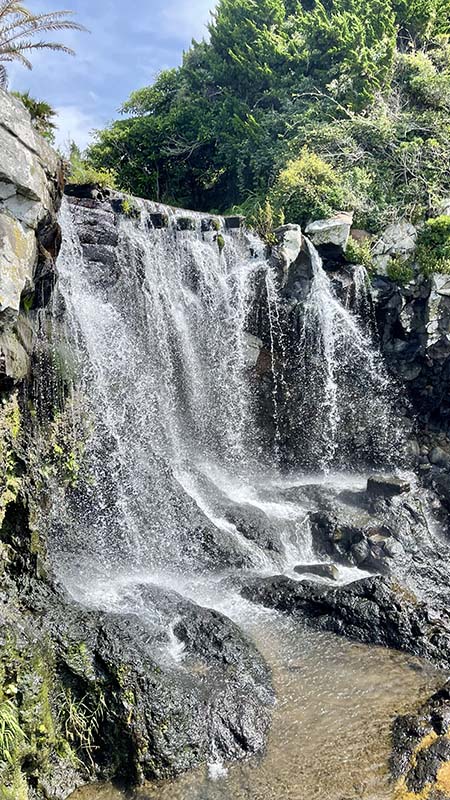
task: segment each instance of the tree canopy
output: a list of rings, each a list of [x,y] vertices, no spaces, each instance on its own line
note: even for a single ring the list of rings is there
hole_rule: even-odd
[[[94,167],[116,170],[119,185],[126,191],[170,203],[205,210],[226,210],[236,206],[261,208],[271,196],[279,198],[279,183],[300,175],[307,162],[309,173],[315,160],[304,161],[306,152],[337,171],[332,184],[342,182],[334,196],[352,195],[362,222],[374,227],[392,212],[392,203],[400,201],[409,214],[421,213],[447,186],[441,160],[449,155],[447,142],[450,123],[449,23],[450,0],[300,0],[220,0],[209,25],[209,39],[192,43],[179,68],[162,71],[153,85],[136,90],[122,107],[123,117],[99,133],[87,156]],[[428,187],[418,174],[422,171],[427,174]]]

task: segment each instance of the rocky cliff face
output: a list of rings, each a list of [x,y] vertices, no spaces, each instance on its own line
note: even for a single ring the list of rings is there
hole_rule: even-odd
[[[0,172],[0,388],[8,389],[25,379],[29,372],[35,332],[31,312],[48,305],[55,279],[55,261],[61,241],[56,217],[61,200],[63,185],[63,172],[61,160],[48,144],[33,129],[28,112],[19,101],[0,89],[0,151],[1,155]]]

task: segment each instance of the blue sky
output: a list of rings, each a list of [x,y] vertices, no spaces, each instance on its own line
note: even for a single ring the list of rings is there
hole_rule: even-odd
[[[58,10],[68,7],[77,13],[76,19],[90,29],[90,34],[68,31],[54,37],[76,49],[77,57],[42,51],[33,57],[34,68],[32,73],[17,64],[10,68],[10,88],[21,91],[29,90],[32,95],[48,101],[59,111],[58,144],[62,146],[72,137],[82,148],[88,143],[90,130],[103,127],[118,116],[117,111],[131,91],[151,83],[161,69],[178,65],[192,38],[201,39],[205,34],[210,9],[214,7],[214,0],[113,0],[28,0],[27,5],[32,11],[39,12]]]

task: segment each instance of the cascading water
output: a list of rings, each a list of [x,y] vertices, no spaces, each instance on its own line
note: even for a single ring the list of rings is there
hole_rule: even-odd
[[[167,226],[153,227],[152,204],[140,203],[138,220],[121,216],[113,247],[100,244],[94,252],[79,239],[79,231],[87,226],[87,239],[90,243],[89,208],[66,204],[62,210],[63,246],[59,261],[60,291],[64,301],[67,339],[75,343],[78,357],[77,395],[83,397],[82,417],[88,419],[91,430],[84,459],[86,480],[58,510],[54,537],[59,549],[74,553],[82,529],[89,556],[111,569],[129,569],[146,564],[153,572],[220,567],[229,548],[234,555],[224,563],[258,568],[279,561],[299,545],[304,559],[309,551],[307,513],[298,513],[298,524],[279,531],[269,541],[244,538],[248,532],[230,515],[226,485],[238,479],[266,493],[263,476],[273,478],[280,452],[281,425],[286,415],[293,419],[302,444],[303,464],[315,473],[329,469],[351,455],[352,466],[369,451],[386,462],[395,443],[395,430],[388,400],[389,380],[359,319],[336,296],[316,250],[306,239],[312,273],[310,289],[302,305],[302,325],[299,338],[290,347],[286,333],[282,294],[275,269],[265,259],[263,244],[244,231],[228,233],[219,219],[203,230],[201,216],[191,216],[187,230],[179,230],[177,213],[168,210]],[[265,288],[267,329],[266,344],[272,374],[268,402],[275,432],[269,448],[258,423],[254,367],[261,343],[247,332],[255,304],[254,289],[261,277]],[[297,392],[292,392],[285,375],[290,359],[293,363]],[[117,222],[111,210],[100,219],[106,230]],[[210,474],[222,475],[222,488],[211,486]],[[207,539],[213,540],[206,560],[204,554]]]
[[[401,430],[393,412],[391,382],[372,341],[370,331],[364,329],[359,314],[365,282],[362,270],[357,271],[355,281],[355,313],[339,300],[330,280],[323,268],[321,259],[311,242],[305,239],[311,262],[311,281],[309,291],[303,303],[301,333],[292,358],[298,406],[289,409],[302,445],[304,465],[311,471],[322,470],[338,467],[354,468],[371,462],[379,466],[393,464],[398,456]]]

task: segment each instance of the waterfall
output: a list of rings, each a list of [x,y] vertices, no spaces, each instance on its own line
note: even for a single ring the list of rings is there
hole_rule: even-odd
[[[100,209],[93,223],[91,209],[65,202],[60,216],[65,239],[59,259],[59,292],[64,308],[67,341],[76,352],[74,430],[88,429],[82,479],[56,504],[52,523],[54,547],[61,559],[80,569],[79,539],[90,570],[143,570],[157,576],[233,566],[269,570],[310,554],[307,513],[302,506],[286,507],[283,498],[267,503],[270,481],[276,473],[288,420],[293,420],[302,446],[298,465],[316,473],[342,464],[356,466],[369,453],[386,462],[396,439],[388,397],[390,385],[380,359],[358,317],[337,299],[315,248],[307,243],[312,271],[310,290],[303,303],[301,332],[292,346],[284,302],[276,271],[265,258],[265,246],[244,230],[228,231],[222,220],[205,227],[201,215],[192,215],[187,229],[180,230],[177,213],[166,208],[167,225],[155,227],[153,205],[140,200],[138,219]],[[261,343],[271,367],[271,380],[263,383],[267,391],[263,412],[273,417],[273,442],[264,437],[258,371],[255,364]],[[266,316],[265,342],[255,336],[255,286],[265,288],[265,307],[256,314]],[[244,509],[245,525],[228,511],[233,502]],[[114,246],[107,245],[108,231],[114,231]],[[265,532],[261,541],[255,533],[262,524]],[[295,363],[295,388],[292,383],[292,358]]]
[[[90,262],[84,253],[73,217],[76,212],[65,203],[60,217],[65,238],[59,260],[59,291],[64,301],[67,339],[75,344],[79,369],[75,382],[84,399],[83,412],[91,428],[86,457],[88,475],[82,491],[57,511],[57,533],[65,550],[69,530],[81,526],[89,549],[115,564],[119,550],[123,563],[147,564],[155,571],[172,562],[175,568],[200,558],[191,535],[193,526],[205,527],[210,522],[196,502],[183,489],[185,470],[206,469],[209,461],[241,476],[257,468],[258,439],[248,378],[249,354],[247,327],[253,275],[267,266],[252,237],[240,232],[223,232],[225,247],[220,249],[215,231],[201,232],[199,216],[196,230],[178,231],[174,213],[165,228],[154,229],[149,205],[142,203],[139,222],[120,215],[117,264]],[[220,531],[223,539],[230,531]]]

